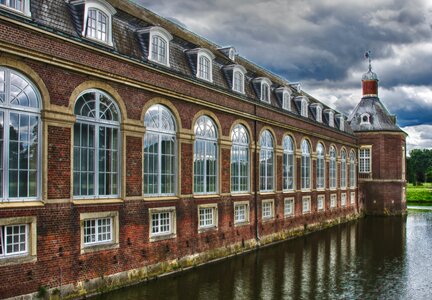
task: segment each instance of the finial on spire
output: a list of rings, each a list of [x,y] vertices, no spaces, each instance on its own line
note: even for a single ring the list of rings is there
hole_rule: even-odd
[[[367,58],[369,62],[369,69],[370,73],[372,71],[371,62],[371,52],[369,49],[366,53],[365,51],[365,58]]]

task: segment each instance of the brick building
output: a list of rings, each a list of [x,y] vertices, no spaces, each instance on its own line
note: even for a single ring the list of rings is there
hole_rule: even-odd
[[[379,100],[377,76],[370,70],[363,78],[364,96],[348,120],[341,114],[302,91],[300,87],[261,68],[239,56],[233,47],[220,47],[128,1],[110,0],[80,0],[58,1],[36,0],[0,0],[0,141],[2,157],[0,168],[2,198],[0,206],[0,298],[31,294],[46,286],[54,294],[77,296],[138,282],[162,273],[184,268],[217,258],[243,252],[265,244],[360,216],[364,212],[374,214],[404,214],[405,135]]]

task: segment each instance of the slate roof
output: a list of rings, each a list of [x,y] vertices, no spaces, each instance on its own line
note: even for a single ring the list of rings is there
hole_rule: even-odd
[[[224,66],[232,65],[233,61],[227,57],[229,47],[223,47],[207,40],[168,20],[130,1],[124,0],[105,0],[115,8],[117,12],[113,17],[112,31],[113,47],[89,40],[82,36],[84,5],[80,1],[70,4],[68,0],[31,0],[31,13],[32,19],[18,17],[0,6],[0,14],[21,20],[81,42],[87,44],[149,64],[184,77],[196,79],[194,65],[186,53],[187,50],[198,48],[207,48],[216,56],[213,62],[213,83],[201,82],[230,92],[237,96],[241,95],[231,90],[231,79],[224,70]],[[236,52],[235,63],[244,67],[248,71],[245,75],[245,91],[244,100],[258,102],[264,105],[269,105],[288,114],[301,116],[294,99],[297,96],[307,96],[309,103],[321,103],[326,110],[327,106],[305,92],[299,92],[291,86],[289,81],[266,70],[240,56]],[[143,38],[138,32],[148,26],[160,26],[172,34],[173,39],[170,43],[170,67],[165,67],[148,60],[148,39]],[[253,79],[259,77],[267,77],[272,81],[270,105],[259,100],[253,86]],[[283,110],[281,101],[274,91],[281,86],[289,87],[292,95],[290,112]],[[352,130],[347,123],[344,130],[346,133],[353,134]],[[315,122],[314,113],[309,113],[308,120]],[[328,126],[328,121],[323,116],[323,124]]]
[[[352,112],[348,118],[348,123],[349,121],[351,127],[354,132],[377,131],[392,131],[403,132],[400,128],[396,123],[396,115],[391,115],[387,109],[378,97],[363,97],[360,102],[357,106]],[[363,114],[369,114],[370,118],[370,124],[362,124],[361,118]]]

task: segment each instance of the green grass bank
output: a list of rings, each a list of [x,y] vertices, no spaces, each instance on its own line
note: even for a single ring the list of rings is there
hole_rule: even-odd
[[[406,196],[408,205],[432,205],[432,183],[425,183],[421,185],[419,185],[415,186],[411,183],[407,185]]]

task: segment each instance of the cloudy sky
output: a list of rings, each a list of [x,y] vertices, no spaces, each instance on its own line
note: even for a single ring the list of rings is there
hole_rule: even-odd
[[[303,89],[323,102],[348,115],[361,98],[361,76],[367,69],[367,62],[364,58],[364,52],[371,49],[373,57],[373,69],[380,77],[380,98],[392,113],[397,114],[399,125],[410,135],[408,139],[408,148],[432,148],[432,0],[377,0],[371,1],[349,0],[177,0],[136,0],[134,1],[153,11],[222,46],[233,45],[240,55],[286,78],[292,82],[301,81]]]

